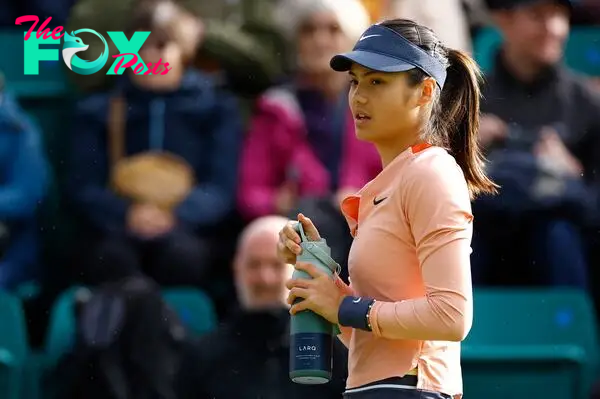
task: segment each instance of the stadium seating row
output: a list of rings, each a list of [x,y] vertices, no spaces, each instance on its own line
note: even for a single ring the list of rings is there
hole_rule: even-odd
[[[600,42],[598,39],[600,36],[600,27],[574,27],[571,31],[565,50],[565,61],[568,66],[574,70],[582,74],[596,77],[600,76]],[[492,28],[486,28],[481,30],[474,40],[474,57],[477,61],[484,72],[489,72],[493,64],[495,54],[502,41],[501,34],[496,30]]]
[[[75,235],[76,221],[60,198],[58,187],[62,185],[65,175],[69,122],[72,116],[71,107],[76,91],[65,75],[66,69],[61,63],[52,61],[41,61],[38,75],[24,75],[23,29],[16,28],[0,30],[0,46],[8,56],[0,58],[0,70],[4,76],[4,87],[16,96],[25,110],[29,112],[39,124],[44,135],[44,142],[54,177],[49,196],[43,205],[40,214],[45,252],[44,257],[48,263],[55,262],[67,248],[67,244]],[[585,74],[600,77],[600,43],[597,39],[600,35],[600,27],[573,27],[566,49],[566,63],[574,69]],[[483,28],[474,39],[474,55],[484,71],[490,71],[494,54],[502,39],[499,33],[493,28]]]
[[[466,398],[478,399],[550,397],[562,399],[583,399],[592,380],[597,375],[598,339],[593,309],[588,298],[581,293],[568,291],[500,291],[479,291],[476,296],[474,326],[463,346],[463,372]],[[62,243],[70,241],[71,219],[61,211],[57,187],[64,172],[65,146],[73,89],[65,78],[63,65],[55,62],[42,62],[39,75],[23,76],[23,31],[11,30],[0,31],[0,47],[11,56],[0,59],[0,69],[5,76],[6,88],[16,95],[25,109],[35,117],[42,129],[49,158],[56,176],[55,186],[42,214],[46,246],[55,254],[67,249]],[[0,399],[40,399],[39,378],[71,345],[74,323],[72,303],[75,288],[62,294],[53,309],[45,347],[40,353],[31,351],[27,345],[25,321],[20,300],[15,296],[0,292],[0,319],[3,327],[0,331]],[[165,291],[165,297],[192,331],[200,334],[214,328],[216,320],[210,302],[202,293],[194,290]],[[566,51],[567,64],[577,71],[600,77],[600,28],[575,28],[572,32]],[[490,68],[494,51],[502,40],[494,29],[484,29],[475,40],[475,57],[485,71]]]
[[[43,399],[41,384],[45,374],[57,363],[61,356],[69,351],[75,339],[75,302],[76,294],[86,289],[82,287],[73,287],[62,293],[57,299],[52,309],[45,344],[41,351],[31,350],[28,346],[25,319],[20,299],[12,294],[0,291],[0,319],[3,327],[0,331],[0,399]],[[212,330],[217,324],[216,312],[210,299],[201,291],[191,288],[180,288],[162,291],[164,300],[177,314],[191,334],[200,335]]]
[[[24,33],[20,28],[0,30],[0,46],[9,57],[4,57],[0,62],[0,68],[5,78],[6,87],[15,92],[18,97],[55,98],[63,95],[73,89],[65,75],[65,69],[63,63],[52,61],[40,61],[39,75],[24,75]],[[567,44],[565,56],[567,64],[573,69],[585,74],[595,76],[600,75],[600,43],[597,39],[600,35],[600,27],[573,27]],[[483,28],[474,39],[474,53],[476,59],[484,71],[488,71],[492,63],[494,54],[502,40],[500,33],[493,28]]]
[[[594,310],[590,300],[585,293],[573,290],[475,290],[474,325],[462,348],[465,398],[483,399],[551,397],[563,399],[588,399],[590,387],[598,371],[599,342]],[[53,308],[45,346],[40,352],[31,351],[27,344],[25,320],[19,299],[11,294],[0,292],[0,318],[4,327],[0,331],[0,397],[8,399],[45,399],[39,386],[43,376],[73,344],[75,328],[74,301],[78,286],[64,292],[57,300]],[[217,324],[215,311],[209,298],[200,291],[190,288],[164,290],[164,299],[176,312],[192,334],[201,335],[215,328]]]

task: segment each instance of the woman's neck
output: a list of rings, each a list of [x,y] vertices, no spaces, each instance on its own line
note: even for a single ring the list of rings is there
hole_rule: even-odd
[[[423,140],[417,135],[406,134],[397,136],[403,138],[390,141],[375,143],[376,147],[381,159],[383,168],[387,167],[396,157],[405,151],[410,147],[419,144],[423,143]]]

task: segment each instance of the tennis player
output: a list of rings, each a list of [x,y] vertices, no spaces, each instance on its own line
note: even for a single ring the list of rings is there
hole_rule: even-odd
[[[335,56],[330,63],[334,70],[348,72],[351,84],[349,100],[359,138],[373,143],[379,152],[384,170],[357,193],[343,200],[342,209],[354,238],[349,257],[350,286],[346,286],[339,278],[334,282],[310,264],[297,263],[296,268],[308,272],[314,280],[292,280],[288,282],[290,305],[297,298],[305,299],[290,308],[291,314],[310,309],[339,326],[342,332],[339,337],[349,348],[349,373],[345,397],[354,399],[435,398],[462,397],[462,381],[460,361],[460,344],[470,329],[472,321],[472,295],[470,260],[473,217],[469,200],[480,193],[494,193],[498,187],[485,175],[483,159],[477,144],[480,94],[480,72],[475,62],[465,53],[446,48],[431,30],[408,20],[390,20],[371,26],[357,42],[352,52]],[[280,233],[279,255],[292,264],[300,250],[300,239],[289,223]],[[301,214],[297,216],[311,241],[321,239],[317,230],[308,218]]]

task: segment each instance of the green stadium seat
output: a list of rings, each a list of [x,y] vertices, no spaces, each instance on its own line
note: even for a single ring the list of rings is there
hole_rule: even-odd
[[[76,325],[74,306],[76,292],[83,287],[72,287],[61,294],[56,301],[51,312],[45,347],[45,352],[49,364],[53,364],[65,353],[69,350],[74,341]],[[202,334],[213,329],[216,325],[216,314],[211,300],[201,291],[191,288],[163,290],[164,299],[178,315],[190,330],[196,334]]]
[[[593,76],[600,76],[600,39],[600,27],[575,27],[571,31],[565,50],[565,63],[574,70],[586,75]],[[497,51],[502,42],[502,36],[495,28],[484,28],[478,33],[474,39],[474,57],[484,72],[490,72],[493,67],[494,58]]]
[[[31,378],[31,386],[42,386],[46,392],[54,392],[53,382],[45,378],[47,371],[58,363],[61,357],[68,352],[74,343],[76,327],[76,319],[74,306],[76,296],[80,289],[87,288],[75,286],[63,292],[57,299],[51,311],[47,335],[43,354],[31,359],[33,364],[30,368]],[[213,329],[216,325],[216,315],[211,301],[204,293],[192,288],[163,290],[164,299],[178,315],[192,333],[197,335],[205,333]],[[40,397],[47,397],[32,388],[27,390],[32,393],[25,399],[36,399]]]
[[[494,59],[496,53],[502,41],[502,36],[495,28],[482,28],[475,36],[473,40],[473,56],[484,73],[488,73],[493,69]]]
[[[75,305],[77,295],[82,291],[86,291],[87,288],[80,286],[74,286],[62,292],[56,300],[51,310],[48,328],[45,342],[43,352],[31,361],[37,363],[35,371],[36,376],[40,389],[37,398],[54,398],[59,399],[56,395],[57,387],[55,381],[49,378],[49,371],[58,364],[62,356],[66,354],[75,343],[76,329],[76,320]]]
[[[27,30],[16,26],[15,28],[6,28],[0,30],[0,48],[2,48],[5,56],[0,59],[0,69],[4,76],[6,83],[6,88],[14,92],[19,97],[56,97],[63,94],[69,89],[70,85],[66,78],[65,69],[66,67],[62,61],[44,61],[40,62],[39,75],[24,75],[24,32]],[[60,51],[60,45],[56,45],[56,49]]]
[[[60,357],[68,351],[74,343],[76,327],[75,308],[75,298],[78,290],[86,288],[75,286],[64,291],[57,299],[52,308],[49,322],[44,351],[49,364],[53,365],[58,361]]]
[[[581,27],[572,30],[570,37],[565,50],[565,58],[568,65],[575,70],[590,76],[600,76],[600,27],[589,27],[585,28]]]
[[[495,399],[506,398],[517,399],[551,397],[565,399],[589,399],[589,389],[597,369],[599,348],[594,308],[586,293],[575,290],[544,289],[534,290],[475,290],[473,328],[463,344],[462,357],[465,397],[475,399]]]
[[[20,300],[15,296],[0,290],[0,320],[2,320],[2,328],[0,328],[0,398],[5,399],[20,399],[21,383],[28,351],[27,334],[24,312]]]
[[[192,288],[179,288],[163,290],[163,296],[168,305],[176,312],[189,331],[197,335],[201,335],[213,330],[217,324],[217,318],[213,303],[208,296],[198,289]]]
[[[28,27],[0,28],[0,47],[8,55],[0,59],[0,73],[6,90],[15,96],[24,110],[29,113],[38,124],[44,136],[44,145],[52,168],[53,178],[49,193],[40,210],[40,227],[43,243],[43,256],[48,263],[60,263],[62,255],[65,251],[69,251],[69,244],[75,236],[76,223],[70,212],[62,204],[58,187],[63,184],[66,169],[67,137],[69,130],[69,123],[72,118],[72,102],[76,89],[66,74],[68,70],[62,61],[41,61],[39,75],[24,75],[24,32]],[[55,47],[60,51],[60,45]]]

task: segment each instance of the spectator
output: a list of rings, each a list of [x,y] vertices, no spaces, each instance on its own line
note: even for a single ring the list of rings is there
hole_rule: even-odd
[[[0,264],[0,289],[14,289],[20,284],[40,277],[38,259],[38,227],[36,221],[37,209],[47,192],[49,176],[49,171],[43,148],[41,134],[35,125],[7,92],[0,92],[0,172],[2,176],[0,187],[0,249],[2,257]]]
[[[171,3],[158,2],[139,9],[130,30],[152,32],[139,53],[146,62],[168,61],[171,70],[165,75],[134,75],[130,69],[119,86],[117,93],[94,94],[80,101],[75,113],[71,149],[70,195],[84,222],[84,228],[93,245],[78,275],[89,283],[96,283],[143,271],[155,278],[161,284],[199,284],[215,250],[214,243],[209,243],[215,228],[225,221],[235,207],[235,184],[242,128],[235,101],[225,92],[216,87],[209,77],[188,66],[189,59],[179,38],[186,36],[174,26],[180,22],[176,6]],[[155,18],[158,10],[161,18]]]
[[[288,220],[278,216],[266,216],[253,221],[240,236],[234,262],[234,274],[240,308],[229,321],[220,326],[217,330],[202,338],[188,354],[181,368],[179,399],[254,399],[258,398],[289,399],[341,398],[345,385],[347,351],[337,339],[334,345],[334,379],[326,385],[310,386],[293,383],[288,376],[289,364],[289,315],[286,300],[288,293],[285,283],[292,275],[293,267],[282,262],[277,256],[278,233]]]
[[[387,19],[400,18],[411,19],[432,29],[442,41],[450,48],[471,52],[472,48],[469,23],[463,4],[463,0],[447,0],[443,1],[433,0],[390,0]]]
[[[533,283],[584,288],[588,287],[588,271],[581,230],[595,217],[598,183],[600,119],[600,97],[591,88],[589,82],[574,75],[561,64],[564,45],[569,33],[569,2],[556,0],[488,0],[493,17],[505,40],[496,58],[493,73],[487,77],[480,134],[481,144],[487,148],[491,175],[502,187],[499,197],[481,199],[473,205],[478,219],[474,236],[473,278],[475,283]],[[518,281],[512,277],[518,269],[519,276],[529,273],[528,280]],[[511,257],[527,254],[527,266]]]
[[[286,29],[287,36],[296,44],[297,73],[289,85],[269,90],[257,103],[243,151],[238,202],[241,213],[248,219],[274,213],[287,216],[300,210],[311,216],[332,248],[332,255],[340,264],[345,265],[351,238],[345,221],[339,209],[339,202],[349,193],[354,193],[377,174],[382,166],[372,145],[359,141],[355,136],[353,119],[348,109],[347,100],[348,81],[345,76],[332,72],[328,62],[334,54],[347,50],[369,24],[369,19],[362,5],[356,0],[340,2],[336,0],[303,0],[280,3],[280,8],[275,14]]]

